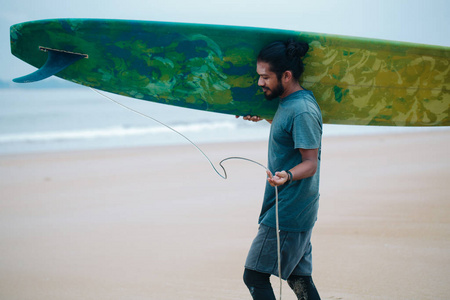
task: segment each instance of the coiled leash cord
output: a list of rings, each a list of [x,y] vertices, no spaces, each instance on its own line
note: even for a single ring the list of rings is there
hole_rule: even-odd
[[[267,171],[270,169],[260,163],[250,159],[241,157],[229,157],[224,159],[219,162],[219,166],[223,169],[223,175],[219,172],[210,159],[197,145],[186,136],[173,128],[158,120],[150,116],[129,107],[111,98],[95,89],[89,88],[93,91],[107,99],[112,102],[130,111],[143,117],[151,120],[165,127],[181,136],[197,149],[207,160],[215,172],[223,179],[227,179],[228,177],[225,167],[223,165],[224,162],[228,160],[242,160],[250,162],[259,165]],[[275,191],[276,199],[275,203],[276,215],[276,225],[277,245],[277,249],[278,269],[280,284],[279,299],[282,300],[282,289],[281,266],[281,248],[280,244],[278,206],[278,189],[275,185]]]

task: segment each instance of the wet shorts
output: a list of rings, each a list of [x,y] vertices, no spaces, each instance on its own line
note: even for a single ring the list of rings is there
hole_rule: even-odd
[[[310,241],[311,237],[312,229],[305,232],[290,232],[280,231],[281,263],[281,268],[282,278],[286,280],[290,275],[307,276],[311,276],[312,272],[312,249]],[[252,244],[245,263],[245,268],[264,273],[272,274],[278,276],[278,265],[277,244],[276,229],[260,224],[257,235]]]

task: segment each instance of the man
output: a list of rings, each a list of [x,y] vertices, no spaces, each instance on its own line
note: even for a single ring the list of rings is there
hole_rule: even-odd
[[[290,40],[286,42],[275,42],[261,50],[257,62],[258,83],[268,100],[279,98],[280,102],[273,120],[268,120],[271,126],[268,155],[268,176],[262,208],[259,220],[260,227],[251,247],[245,265],[244,280],[254,300],[275,299],[269,278],[272,274],[285,279],[299,299],[320,299],[311,277],[312,270],[311,245],[310,241],[312,229],[317,217],[319,194],[319,185],[322,127],[322,118],[320,109],[312,93],[302,88],[298,82],[303,70],[302,58],[308,50],[308,44]],[[281,276],[278,272],[275,199],[275,186],[278,187],[279,207],[278,211],[281,247]],[[262,120],[257,116],[245,116],[244,120],[257,121]]]

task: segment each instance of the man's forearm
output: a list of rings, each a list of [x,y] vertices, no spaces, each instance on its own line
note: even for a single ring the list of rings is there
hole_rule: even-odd
[[[299,180],[311,177],[316,173],[317,169],[317,161],[309,160],[304,160],[304,161],[296,166],[289,170],[291,172],[293,179],[292,177],[292,181]]]

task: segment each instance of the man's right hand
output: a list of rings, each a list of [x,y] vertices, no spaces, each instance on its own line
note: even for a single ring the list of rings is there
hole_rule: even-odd
[[[260,122],[258,121],[265,120],[263,119],[258,116],[253,116],[247,115],[242,117],[244,118],[242,119],[249,121],[256,122]],[[270,123],[273,121],[271,120],[266,120]],[[241,116],[237,116],[236,114],[236,118],[238,118]]]

